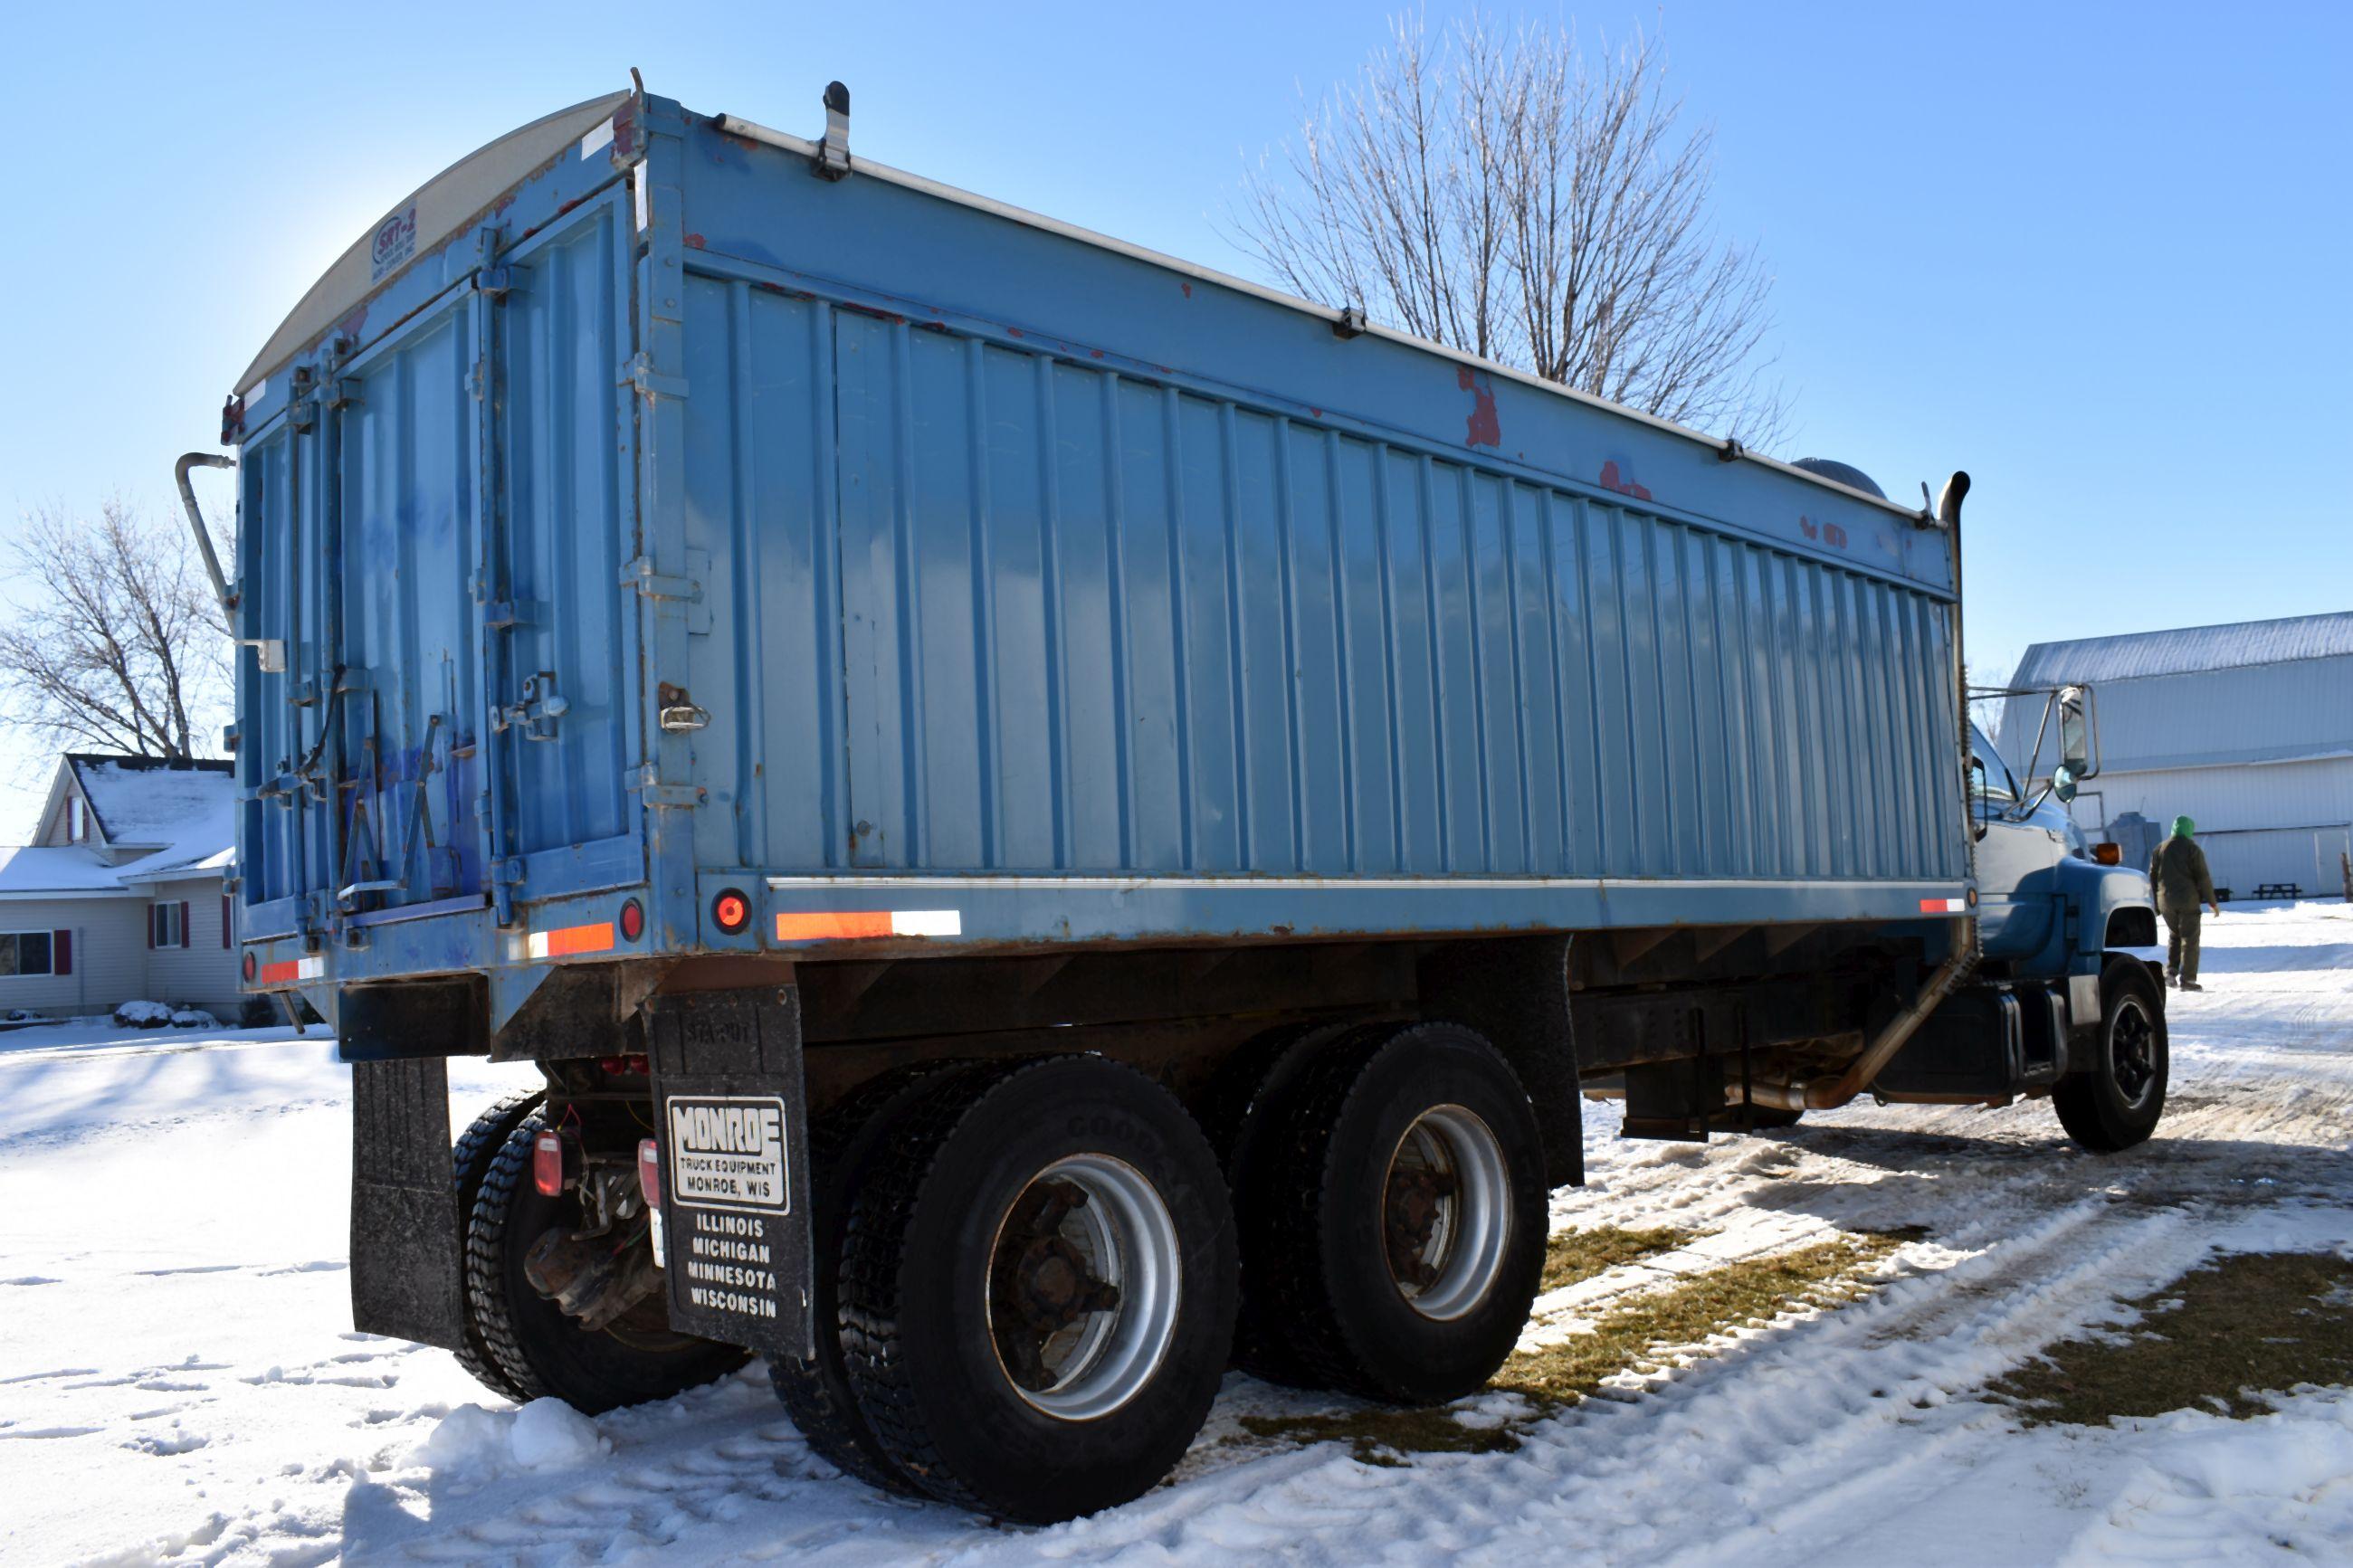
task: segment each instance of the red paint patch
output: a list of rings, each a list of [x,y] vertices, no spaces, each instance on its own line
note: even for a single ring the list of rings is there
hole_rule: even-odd
[[[1185,297],[1188,299],[1192,297],[1193,290],[1189,282],[1182,282],[1180,287]]]
[[[1091,350],[1091,357],[1097,360],[1102,360],[1104,356],[1103,351],[1098,350]]]
[[[1500,421],[1491,384],[1485,376],[1477,374],[1467,365],[1458,368],[1458,387],[1473,395],[1473,407],[1466,421],[1466,444],[1472,447],[1483,445],[1493,447],[1500,447]]]
[[[1025,337],[1025,333],[1018,328],[1008,327],[1005,330],[1011,338],[1019,339]]]
[[[1654,498],[1648,489],[1634,481],[1630,475],[1622,473],[1615,459],[1604,462],[1598,481],[1605,489],[1647,501]]]
[[[687,247],[700,250],[705,248],[705,237],[699,233],[689,233],[683,237],[683,242]]]

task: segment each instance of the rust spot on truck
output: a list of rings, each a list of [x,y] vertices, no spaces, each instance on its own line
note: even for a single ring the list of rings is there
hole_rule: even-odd
[[[1602,488],[1640,500],[1648,500],[1653,499],[1652,492],[1634,479],[1629,468],[1621,468],[1620,462],[1612,458],[1603,463],[1598,481]]]
[[[1500,447],[1500,420],[1490,379],[1467,366],[1460,366],[1457,372],[1458,387],[1472,394],[1473,405],[1466,423],[1466,445]]]

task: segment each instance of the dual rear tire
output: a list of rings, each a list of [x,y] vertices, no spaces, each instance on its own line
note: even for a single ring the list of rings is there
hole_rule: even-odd
[[[1237,1130],[1228,1155],[1242,1243],[1244,1304],[1237,1356],[1244,1369],[1272,1381],[1406,1405],[1440,1404],[1483,1387],[1516,1343],[1541,1277],[1548,1226],[1541,1139],[1528,1097],[1502,1055],[1473,1031],[1448,1023],[1371,1026],[1334,1038],[1288,1042]]]
[[[575,1194],[542,1194],[533,1181],[533,1142],[549,1123],[538,1093],[501,1101],[477,1120],[459,1142],[454,1163],[461,1197],[471,1197],[466,1212],[464,1272],[468,1347],[458,1358],[485,1386],[517,1402],[553,1396],[589,1415],[672,1395],[725,1374],[749,1359],[738,1347],[678,1333],[669,1327],[665,1300],[658,1291],[604,1329],[590,1330],[533,1288],[525,1270],[531,1246],[553,1227],[580,1228],[585,1221]]]
[[[1242,1318],[1241,1363],[1288,1383],[1413,1404],[1440,1403],[1482,1387],[1514,1343],[1541,1271],[1546,1226],[1540,1143],[1527,1097],[1498,1054],[1474,1033],[1440,1024],[1278,1036],[1236,1062],[1211,1100],[1218,1150],[1168,1092],[1130,1068],[1091,1055],[965,1066],[880,1080],[835,1110],[818,1131],[818,1355],[772,1367],[780,1395],[817,1452],[857,1478],[1006,1519],[1048,1523],[1137,1497],[1176,1464],[1208,1414]]]

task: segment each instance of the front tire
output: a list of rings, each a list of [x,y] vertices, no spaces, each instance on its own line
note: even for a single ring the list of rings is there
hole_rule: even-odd
[[[707,1383],[744,1363],[748,1352],[733,1346],[676,1332],[669,1327],[665,1292],[658,1290],[604,1331],[589,1331],[534,1289],[525,1274],[525,1259],[533,1243],[550,1227],[580,1224],[579,1205],[570,1194],[554,1198],[539,1193],[532,1178],[533,1141],[548,1123],[544,1109],[534,1110],[515,1125],[484,1173],[468,1228],[466,1281],[469,1313],[491,1360],[520,1400],[554,1396],[589,1415],[665,1397]]]
[[[1282,1146],[1251,1190],[1240,1194],[1252,1319],[1282,1338],[1282,1364],[1305,1369],[1315,1384],[1396,1404],[1435,1405],[1482,1388],[1514,1346],[1541,1279],[1548,1226],[1541,1139],[1529,1098],[1503,1056],[1475,1031],[1451,1024],[1428,1023],[1353,1035],[1319,1056],[1287,1110]]]
[[[1139,1072],[1096,1056],[1068,1056],[988,1066],[946,1077],[897,1117],[851,1207],[839,1285],[842,1351],[860,1410],[892,1464],[937,1500],[1020,1522],[1054,1522],[1131,1500],[1166,1476],[1198,1433],[1219,1387],[1233,1333],[1237,1268],[1230,1209],[1211,1149],[1183,1106]]]
[[[2126,958],[2110,963],[2102,980],[2103,1015],[2091,1062],[2063,1078],[2052,1090],[2053,1106],[2063,1127],[2075,1142],[2092,1152],[2111,1153],[2136,1146],[2152,1135],[2162,1115],[2170,1070],[2168,1031],[2161,993],[2144,965]]]

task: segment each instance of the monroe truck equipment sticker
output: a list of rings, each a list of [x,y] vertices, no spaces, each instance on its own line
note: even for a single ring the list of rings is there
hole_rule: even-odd
[[[681,1205],[787,1213],[790,1209],[786,1149],[787,1108],[782,1098],[732,1099],[671,1097],[666,1105],[670,1189]]]

